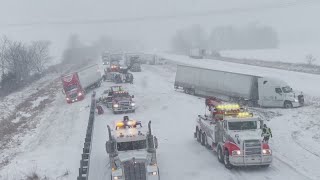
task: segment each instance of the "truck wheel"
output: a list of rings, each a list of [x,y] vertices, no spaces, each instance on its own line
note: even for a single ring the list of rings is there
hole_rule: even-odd
[[[135,113],[135,110],[132,110],[132,113]]]
[[[193,89],[191,89],[190,92],[191,95],[195,95],[195,90]]]
[[[285,101],[284,104],[284,108],[289,109],[289,108],[293,108],[293,106],[291,102],[287,101]]]
[[[232,169],[233,167],[229,160],[229,151],[227,150],[225,150],[224,161],[225,167],[228,169]]]
[[[113,111],[113,114],[117,114],[117,112],[115,111]]]
[[[197,140],[200,144],[201,140],[201,131],[199,129],[197,132]]]
[[[201,136],[201,145],[204,146],[206,145],[206,137],[205,133],[202,133]]]
[[[218,160],[221,164],[222,163],[224,162],[224,158],[221,147],[219,145],[217,153]]]

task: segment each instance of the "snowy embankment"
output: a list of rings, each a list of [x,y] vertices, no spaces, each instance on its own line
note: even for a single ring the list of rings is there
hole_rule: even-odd
[[[282,47],[275,49],[269,49],[247,50],[236,50],[220,51],[221,55],[227,57],[251,59],[257,59],[266,61],[277,62],[297,63],[301,64],[302,63],[307,63],[306,56],[309,55],[313,55],[319,61],[315,61],[315,64],[319,64],[320,66],[320,55],[318,46],[311,47],[307,48],[302,48],[302,46],[298,47]]]
[[[214,58],[216,59],[224,61],[251,65],[258,66],[267,67],[286,70],[301,72],[305,72],[309,73],[320,74],[320,55],[317,48],[314,47],[301,49],[301,47],[283,47],[278,49],[271,49],[249,50],[234,50],[224,51],[220,52],[222,58]],[[308,63],[307,56],[311,55],[315,60],[310,66]]]

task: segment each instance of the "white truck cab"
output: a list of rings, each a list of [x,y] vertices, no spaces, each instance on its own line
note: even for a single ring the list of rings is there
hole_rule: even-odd
[[[157,164],[156,155],[156,149],[158,146],[157,138],[151,134],[151,120],[148,125],[148,130],[145,134],[138,126],[142,127],[141,122],[132,120],[128,120],[125,115],[124,121],[117,122],[115,130],[111,130],[108,125],[109,139],[106,143],[106,150],[109,155],[111,170],[111,180],[137,180],[135,179],[144,180],[160,180],[159,169]]]
[[[218,113],[219,117],[207,116],[203,116],[199,115],[197,120],[196,131],[194,135],[201,144],[217,152],[218,160],[225,165],[225,167],[229,169],[235,166],[269,166],[272,162],[272,153],[268,144],[262,141],[262,137],[261,137],[263,121],[258,118],[253,116],[251,113],[238,111],[238,106],[231,106],[237,109],[228,109],[228,111],[223,111],[223,115]]]
[[[281,80],[272,78],[259,78],[258,81],[259,95],[259,99],[258,104],[262,107],[283,107],[287,108],[298,107],[302,106],[304,103],[304,98],[302,93],[299,94],[293,91],[291,87],[285,82]]]

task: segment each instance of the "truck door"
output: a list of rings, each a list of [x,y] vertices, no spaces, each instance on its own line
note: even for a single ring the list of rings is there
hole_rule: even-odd
[[[275,107],[283,107],[283,102],[284,102],[283,100],[285,96],[283,93],[282,89],[279,87],[275,87],[274,92],[275,90],[274,101],[272,102]]]

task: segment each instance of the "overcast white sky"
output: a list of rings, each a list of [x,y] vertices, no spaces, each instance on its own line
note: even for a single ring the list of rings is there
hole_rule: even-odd
[[[320,39],[320,25],[317,20],[320,14],[320,0],[210,0],[0,0],[0,33],[8,36],[13,39],[20,39],[26,41],[37,39],[50,39],[53,43],[53,52],[56,56],[64,48],[66,40],[71,33],[76,33],[80,35],[84,41],[89,41],[95,39],[101,35],[107,35],[115,38],[128,39],[140,39],[145,42],[151,48],[165,48],[169,45],[169,41],[176,29],[189,26],[193,24],[201,24],[208,32],[213,26],[224,25],[234,25],[241,26],[251,22],[259,22],[259,23],[272,26],[279,32],[282,43],[286,44],[291,43],[317,43]],[[207,16],[187,17],[181,18],[148,20],[136,22],[127,22],[81,25],[49,25],[44,23],[50,22],[94,20],[97,19],[112,19],[166,15],[177,15],[187,13],[195,13],[222,10],[228,10],[233,8],[237,11],[229,12],[212,13]],[[272,6],[284,6],[289,2],[299,2],[294,6],[279,8],[262,8]],[[42,23],[45,25],[23,26],[8,26],[8,24],[19,24]],[[249,9],[246,13],[241,9]]]

